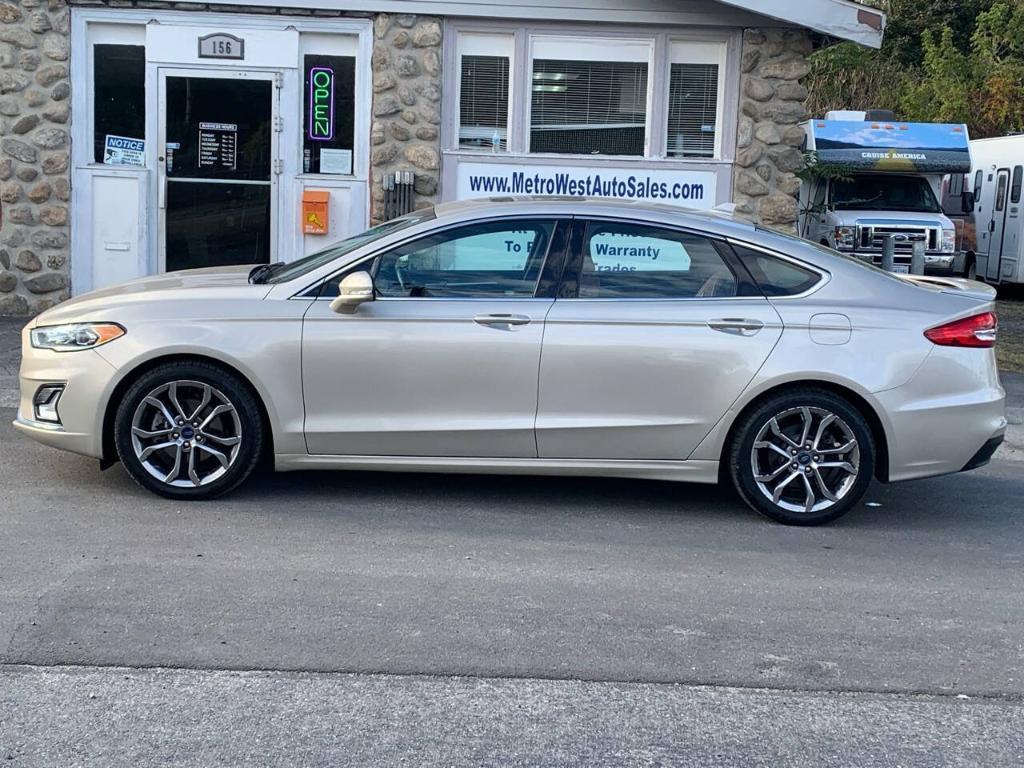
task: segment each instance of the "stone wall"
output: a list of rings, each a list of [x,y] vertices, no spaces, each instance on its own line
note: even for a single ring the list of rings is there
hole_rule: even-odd
[[[736,163],[734,173],[734,199],[737,213],[760,223],[794,231],[797,217],[797,194],[800,182],[796,175],[803,162],[801,147],[804,134],[798,123],[808,117],[804,105],[808,91],[799,81],[810,71],[806,56],[812,51],[812,42],[804,30],[747,29],[743,39]]]
[[[3,225],[0,231],[0,315],[36,313],[68,297],[69,218],[68,203],[70,197],[69,134],[70,87],[68,77],[69,39],[69,10],[64,0],[0,0],[0,199],[3,205]]]
[[[384,204],[383,176],[391,171],[410,170],[415,173],[414,206],[422,207],[436,203],[439,183],[441,105],[442,91],[441,66],[442,23],[438,18],[421,16],[380,14],[374,19],[374,49],[372,57],[373,85],[373,120],[371,132],[371,219],[374,224],[382,220]]]

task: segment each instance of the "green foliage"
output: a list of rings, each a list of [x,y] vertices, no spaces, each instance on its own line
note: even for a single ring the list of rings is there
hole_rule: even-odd
[[[876,4],[888,13],[888,23],[881,51],[871,51],[847,42],[817,51],[811,58],[812,71],[807,79],[809,91],[808,108],[812,115],[821,115],[830,109],[891,109],[904,119],[927,122],[965,122],[974,138],[1024,131],[1024,0],[936,0],[924,4],[918,0],[891,0]]]
[[[811,181],[821,179],[829,180],[852,181],[854,168],[846,164],[821,162],[816,151],[811,150],[803,152],[803,166],[794,174],[803,181]]]

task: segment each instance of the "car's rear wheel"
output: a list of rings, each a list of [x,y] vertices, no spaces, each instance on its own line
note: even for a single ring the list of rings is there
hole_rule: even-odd
[[[150,491],[169,498],[199,500],[220,496],[234,489],[251,474],[263,450],[264,429],[259,405],[249,387],[235,375],[217,366],[197,361],[165,364],[145,373],[126,392],[115,417],[114,438],[119,457],[133,479]]]
[[[736,429],[729,453],[730,473],[736,489],[749,506],[776,521],[793,525],[819,525],[837,519],[855,506],[867,490],[874,470],[875,448],[871,428],[859,410],[846,400],[828,391],[808,388],[784,392],[760,404],[744,417]]]

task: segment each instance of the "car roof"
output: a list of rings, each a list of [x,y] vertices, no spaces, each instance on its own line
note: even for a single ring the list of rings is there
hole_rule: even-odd
[[[585,216],[613,216],[655,222],[661,222],[724,234],[743,233],[750,235],[755,228],[752,223],[724,210],[699,210],[660,203],[597,197],[553,196],[496,196],[439,203],[433,208],[438,219],[460,219],[489,215],[512,215],[544,213]]]

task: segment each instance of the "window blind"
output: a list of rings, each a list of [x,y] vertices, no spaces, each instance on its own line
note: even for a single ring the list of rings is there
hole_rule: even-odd
[[[531,95],[531,152],[582,154],[643,155],[646,132],[648,66],[646,62],[600,61],[582,61],[551,59],[534,59],[533,64]]]
[[[509,58],[502,56],[462,55],[461,60],[459,148],[502,150],[507,149],[507,127],[509,104]]]
[[[719,66],[715,64],[671,63],[668,112],[668,133],[667,156],[672,157],[713,157],[715,153],[715,143],[717,127],[717,105]]]

